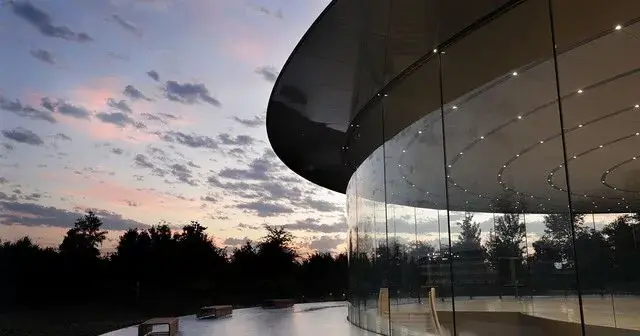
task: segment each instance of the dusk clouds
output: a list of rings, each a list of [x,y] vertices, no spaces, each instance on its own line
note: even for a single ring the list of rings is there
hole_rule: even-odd
[[[101,217],[113,238],[127,228],[145,228],[165,221],[175,227],[197,219],[225,245],[236,246],[248,240],[258,240],[263,234],[262,224],[283,225],[300,236],[299,247],[328,247],[340,233],[343,197],[323,191],[291,173],[270,149],[265,130],[269,85],[276,81],[280,68],[263,64],[283,64],[300,36],[324,6],[294,2],[286,10],[298,19],[289,23],[279,7],[251,6],[241,2],[182,2],[121,0],[68,2],[31,0],[4,1],[0,15],[0,40],[6,47],[0,55],[1,64],[11,64],[0,71],[0,160],[3,168],[0,178],[0,234],[14,240],[27,233],[37,241],[57,242],[78,217],[91,208]],[[212,20],[210,13],[230,13],[229,21]],[[105,251],[112,251],[115,240],[102,247]]]
[[[94,40],[87,34],[83,32],[76,32],[67,27],[68,26],[54,24],[53,19],[43,10],[35,6],[29,1],[23,1],[18,0],[9,2],[9,4],[14,14],[24,20],[38,30],[42,34],[46,36],[82,43]]]

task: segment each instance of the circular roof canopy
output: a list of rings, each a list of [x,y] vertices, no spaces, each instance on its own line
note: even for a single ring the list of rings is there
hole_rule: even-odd
[[[640,11],[634,1],[613,10],[596,5],[588,11],[599,20],[589,29],[575,29],[577,23],[568,21],[556,28],[559,37],[557,63],[549,46],[550,33],[524,19],[515,25],[512,19],[529,15],[542,22],[543,10],[536,18],[537,2],[530,1],[524,5],[499,7],[503,17],[486,23],[481,29],[494,35],[470,34],[454,43],[444,39],[441,54],[416,56],[419,67],[405,68],[406,76],[399,84],[389,80],[363,109],[354,113],[353,78],[346,78],[357,66],[358,53],[353,47],[360,36],[355,32],[342,34],[343,54],[331,55],[343,62],[332,71],[322,66],[324,61],[307,58],[309,69],[317,65],[324,71],[298,69],[291,74],[286,66],[274,90],[267,115],[269,136],[275,151],[290,168],[312,181],[337,191],[344,191],[355,168],[359,167],[355,183],[361,186],[358,191],[363,197],[398,204],[444,209],[491,212],[507,206],[512,210],[540,213],[566,211],[569,205],[568,188],[571,192],[572,209],[577,212],[635,212],[640,196],[640,146],[640,45],[640,26],[635,19],[623,19]],[[330,30],[356,6],[357,1],[339,1],[333,3],[315,24]],[[311,102],[323,89],[302,90],[291,84],[291,78],[305,74],[310,82],[318,81],[327,84],[323,100]],[[368,134],[382,133],[370,120],[382,120],[383,109],[386,126],[384,148]],[[479,60],[469,61],[469,51],[483,39],[488,50],[476,51]],[[310,48],[304,38],[288,63],[301,62],[296,58]],[[505,41],[517,41],[517,33],[528,37],[526,45],[505,45]],[[440,108],[440,98],[444,98],[444,124]],[[498,34],[514,24],[512,33]],[[344,88],[330,92],[337,82]],[[517,29],[519,24],[532,30]],[[445,174],[449,187],[445,193]],[[481,63],[485,55],[490,61]],[[487,11],[495,18],[496,12]]]

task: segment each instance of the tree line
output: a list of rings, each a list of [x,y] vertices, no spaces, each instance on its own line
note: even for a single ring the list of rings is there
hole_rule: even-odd
[[[347,254],[333,256],[327,253],[316,253],[301,259],[293,245],[294,236],[284,228],[265,225],[267,235],[257,242],[247,241],[244,245],[231,251],[216,246],[203,225],[194,220],[177,231],[165,224],[156,225],[144,230],[130,229],[120,236],[115,252],[108,256],[101,255],[99,248],[106,238],[101,219],[91,211],[78,219],[68,231],[57,249],[40,247],[27,237],[11,242],[0,242],[0,298],[0,309],[43,308],[65,305],[104,304],[128,305],[134,307],[156,307],[169,306],[176,311],[214,304],[255,305],[266,299],[279,298],[292,298],[301,301],[335,299],[343,299],[347,289]]]
[[[483,241],[479,224],[473,221],[473,215],[467,213],[462,221],[458,223],[460,234],[450,244],[442,243],[437,247],[418,241],[405,245],[394,239],[389,239],[389,243],[374,244],[369,233],[350,232],[354,237],[348,241],[351,258],[350,284],[355,300],[375,297],[380,287],[390,287],[390,293],[398,297],[425,297],[429,287],[436,287],[440,296],[537,295],[575,295],[579,289],[583,294],[639,294],[640,270],[637,266],[640,256],[638,246],[640,214],[628,214],[619,216],[599,230],[585,224],[585,214],[549,214],[544,216],[544,234],[527,248],[527,233],[523,215],[518,213],[507,213],[497,216],[487,238]]]

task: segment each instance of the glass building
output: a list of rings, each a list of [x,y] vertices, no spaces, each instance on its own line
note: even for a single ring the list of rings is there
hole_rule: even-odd
[[[349,320],[362,328],[385,335],[640,335],[640,225],[640,74],[640,0],[338,0],[332,2],[304,36],[283,69],[273,91],[267,114],[267,128],[274,151],[291,169],[312,182],[346,194],[350,272]]]

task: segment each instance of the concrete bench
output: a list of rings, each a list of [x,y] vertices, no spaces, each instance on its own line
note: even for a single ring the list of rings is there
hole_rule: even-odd
[[[167,317],[163,318],[154,318],[146,321],[142,323],[138,326],[138,336],[178,336],[179,330],[179,319],[175,317]],[[159,325],[168,325],[168,331],[154,331],[153,328]]]

